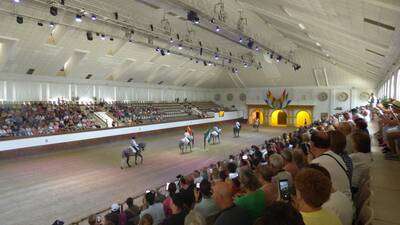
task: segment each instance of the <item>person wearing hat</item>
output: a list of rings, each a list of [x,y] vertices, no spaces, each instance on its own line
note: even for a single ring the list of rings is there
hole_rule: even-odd
[[[120,205],[116,203],[113,203],[111,206],[111,212],[109,213],[105,216],[105,220],[112,222],[114,224],[119,224],[120,220]]]

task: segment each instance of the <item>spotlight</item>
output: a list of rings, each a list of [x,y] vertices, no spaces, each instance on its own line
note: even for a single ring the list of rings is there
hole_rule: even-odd
[[[248,66],[248,64],[246,63],[244,63],[244,68],[247,68]]]
[[[178,47],[179,50],[182,50],[183,46],[182,48],[182,44],[179,44]]]
[[[211,66],[212,64],[210,60],[208,63],[208,66]]]
[[[219,56],[216,52],[214,55],[214,59],[217,60],[219,59]]]
[[[220,27],[218,26],[216,26],[216,30],[215,28],[216,32],[218,32],[220,31]]]
[[[18,16],[16,17],[16,21],[18,24],[22,24],[24,21],[22,16]]]
[[[97,19],[96,15],[92,14],[91,19],[92,21],[96,21]]]
[[[51,6],[50,9],[50,14],[53,16],[57,16],[58,12],[58,11],[57,7],[53,6]]]
[[[106,39],[104,34],[101,34],[101,40],[105,40]]]
[[[166,52],[167,55],[170,55],[170,51],[168,49]]]
[[[91,31],[87,31],[86,36],[87,36],[87,40],[90,41],[94,40],[93,39],[93,35]]]
[[[171,37],[169,42],[172,43],[173,43],[173,38]]]
[[[257,45],[255,49],[257,51],[259,51],[259,47]]]
[[[199,24],[200,20],[196,12],[192,11],[189,11],[187,14],[187,20],[188,20],[196,24]]]
[[[50,28],[54,28],[55,25],[54,22],[50,22],[49,25]]]
[[[37,25],[39,26],[43,26],[43,23],[42,22],[38,22]]]
[[[20,0],[13,0],[14,3],[20,3]]]
[[[77,14],[75,18],[75,21],[79,23],[82,22],[82,16],[78,14]]]
[[[254,44],[254,40],[251,38],[249,38],[247,46],[249,49],[252,49]]]
[[[243,38],[241,37],[240,36],[239,42],[242,43],[243,42]]]

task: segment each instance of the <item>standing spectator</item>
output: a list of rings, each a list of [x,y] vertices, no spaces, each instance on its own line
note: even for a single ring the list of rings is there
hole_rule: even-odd
[[[235,205],[233,201],[233,194],[230,185],[226,183],[222,182],[217,182],[213,187],[213,198],[221,210],[222,210],[215,222],[214,225],[251,225],[252,221],[247,211],[243,209],[239,206]]]
[[[201,194],[202,198],[200,202],[199,203],[195,205],[194,210],[195,210],[201,214],[204,218],[217,214],[219,211],[218,207],[212,197],[211,184],[208,180],[202,180],[200,184],[200,188],[199,190]]]
[[[271,155],[269,159],[270,166],[276,175],[273,177],[273,181],[277,186],[279,191],[279,187],[278,187],[280,179],[281,180],[288,180],[289,188],[290,191],[294,190],[293,189],[293,179],[291,174],[283,169],[284,165],[284,161],[283,157],[279,154],[277,153],[275,153]]]
[[[309,154],[310,162],[319,164],[328,170],[332,178],[332,184],[335,189],[340,191],[346,195],[350,199],[352,199],[352,196],[350,188],[350,182],[346,165],[340,156],[330,150],[330,139],[328,133],[320,131],[317,131],[312,134],[311,139],[311,148]]]
[[[326,209],[338,216],[341,221],[343,225],[351,225],[353,220],[353,205],[352,201],[348,199],[346,195],[345,196],[342,192],[335,190],[332,186],[331,193],[329,200],[322,205],[322,208]],[[309,167],[318,170],[331,180],[331,178],[329,172],[324,168],[319,165],[315,164],[310,164]]]
[[[172,198],[176,193],[177,187],[176,189],[176,185],[173,181],[172,183],[169,183],[167,189],[168,193],[168,197],[163,201],[163,205],[166,218],[172,215],[172,211],[171,207],[172,203]]]
[[[195,202],[194,189],[194,181],[192,176],[187,176],[185,177],[181,177],[180,180],[180,187],[181,185],[180,193],[184,194],[183,195],[185,205],[186,209],[190,210]]]
[[[292,151],[288,150],[284,150],[281,154],[284,160],[284,165],[283,169],[291,174],[292,178],[295,177],[299,169],[298,168],[296,164],[294,163],[293,158]]]
[[[186,216],[188,212],[184,205],[184,199],[182,193],[179,193],[172,196],[172,205],[171,207],[172,211],[172,215],[164,220],[162,223],[162,225],[184,225],[184,221]]]
[[[262,217],[258,218],[254,225],[305,225],[301,214],[289,203],[280,202],[276,202],[271,205],[272,206],[267,207]]]
[[[262,215],[262,213],[266,207],[266,198],[265,193],[261,188],[260,190],[261,185],[252,170],[246,169],[240,171],[239,175],[239,179],[241,184],[244,189],[246,194],[243,196],[235,199],[235,204],[246,210],[249,214],[253,222],[257,218]]]
[[[154,191],[146,191],[146,193],[144,197],[144,207],[145,209],[141,211],[140,216],[141,220],[145,214],[149,214],[152,217],[154,225],[158,225],[159,224],[164,220],[165,216],[163,205],[160,203],[155,203],[155,195]]]
[[[340,156],[346,165],[347,170],[347,174],[350,180],[351,180],[353,173],[353,165],[352,160],[348,154],[345,150],[346,144],[346,137],[342,132],[337,130],[338,131],[333,131],[329,132],[330,138],[330,149],[335,153]]]
[[[296,196],[295,202],[297,206],[303,217],[304,223],[307,225],[342,225],[340,219],[334,214],[329,211],[322,208],[322,205],[329,200],[330,195],[332,186],[329,178],[319,171],[315,169],[310,168],[306,168],[299,172],[295,178]]]
[[[126,203],[128,207],[125,211],[125,212],[127,219],[127,225],[134,225],[138,224],[140,217],[140,211],[141,211],[139,206],[133,204],[133,198],[129,197],[125,202]]]
[[[357,192],[359,188],[362,178],[368,174],[372,160],[371,154],[371,140],[369,135],[363,132],[356,132],[351,135],[353,145],[354,153],[350,154],[351,159],[353,160],[354,170],[353,169],[352,186],[353,192]]]

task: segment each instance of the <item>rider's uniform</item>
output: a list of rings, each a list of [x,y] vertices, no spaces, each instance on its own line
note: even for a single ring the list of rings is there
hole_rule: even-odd
[[[184,135],[184,140],[187,145],[189,142],[191,142],[192,138],[192,137],[189,132],[185,132]]]
[[[236,127],[240,128],[240,124],[237,120],[236,125]]]
[[[135,153],[139,150],[139,147],[135,140],[136,139],[131,139],[130,144],[130,148],[134,154]]]

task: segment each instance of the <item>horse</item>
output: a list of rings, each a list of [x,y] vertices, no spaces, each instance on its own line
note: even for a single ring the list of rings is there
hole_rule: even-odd
[[[179,142],[178,147],[179,145],[179,149],[180,149],[182,154],[184,154],[185,150],[187,150],[188,146],[190,150],[190,152],[192,152],[192,148],[194,143],[194,141],[192,137],[189,142],[185,139],[187,138],[182,138]]]
[[[208,129],[204,134],[204,149],[206,146],[207,141],[210,145],[212,139],[212,141],[214,145],[217,139],[219,144],[220,142],[220,138],[222,134],[222,129],[218,128],[219,127],[215,127],[212,129]]]
[[[241,126],[234,125],[233,128],[234,137],[239,137],[240,135]]]
[[[143,157],[141,153],[142,152],[146,149],[145,148],[146,144],[144,143],[139,143],[138,146],[138,150],[134,153],[131,148],[132,147],[128,147],[123,150],[121,154],[122,158],[121,159],[121,169],[125,168],[125,164],[127,164],[128,167],[132,167],[131,166],[129,163],[130,156],[135,156],[135,165],[137,165],[137,158],[140,157],[141,159],[141,165],[143,162]]]

